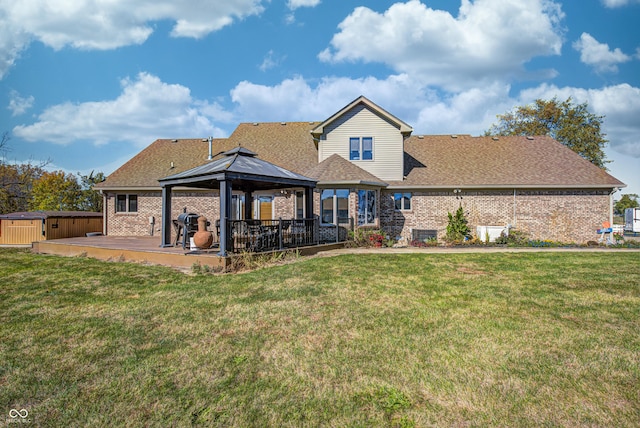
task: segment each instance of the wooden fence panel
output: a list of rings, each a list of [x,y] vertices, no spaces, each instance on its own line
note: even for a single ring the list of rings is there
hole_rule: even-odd
[[[74,237],[81,237],[91,232],[102,232],[102,226],[103,220],[101,217],[97,218],[51,218],[47,219],[46,232],[46,240]]]

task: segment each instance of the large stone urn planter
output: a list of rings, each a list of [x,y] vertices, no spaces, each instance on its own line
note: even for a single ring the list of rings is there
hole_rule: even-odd
[[[213,242],[213,235],[211,232],[206,230],[207,224],[207,218],[203,216],[199,216],[197,222],[198,220],[198,232],[195,233],[193,237],[194,243],[196,247],[205,249],[210,248]]]

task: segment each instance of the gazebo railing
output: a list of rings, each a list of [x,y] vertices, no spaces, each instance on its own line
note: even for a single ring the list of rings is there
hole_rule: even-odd
[[[227,224],[228,235],[230,240],[230,248],[232,252],[237,253],[246,251],[255,252],[261,252],[313,245],[318,244],[318,219],[279,219],[265,220],[250,219],[246,220],[229,220]]]

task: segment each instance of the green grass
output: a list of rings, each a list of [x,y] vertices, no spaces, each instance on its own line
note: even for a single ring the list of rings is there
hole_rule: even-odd
[[[30,422],[36,426],[341,426],[363,427],[378,426],[637,426],[640,419],[640,252],[568,253],[351,255],[311,259],[236,275],[185,275],[167,268],[30,254],[25,251],[2,249],[0,255],[0,425],[11,422],[10,409],[28,409]]]

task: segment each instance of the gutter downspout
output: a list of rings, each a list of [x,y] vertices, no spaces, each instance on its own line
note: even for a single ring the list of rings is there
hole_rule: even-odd
[[[103,198],[103,229],[102,233],[106,236],[107,234],[108,214],[108,200],[107,196],[102,189],[100,192]]]
[[[609,196],[609,223],[613,228],[613,212],[614,202],[613,195],[619,190],[621,189],[617,188],[613,188]]]
[[[513,225],[512,223],[513,228],[516,228],[517,222],[516,216],[517,208],[517,201],[516,199],[517,191],[514,187],[513,192]]]

